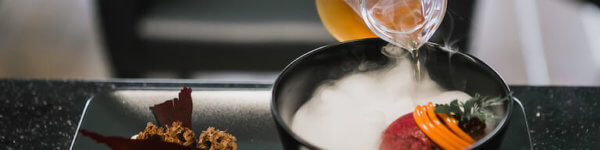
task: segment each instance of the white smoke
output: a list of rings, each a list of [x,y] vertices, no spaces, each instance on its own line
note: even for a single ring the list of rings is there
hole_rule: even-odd
[[[407,57],[397,59],[394,63],[382,69],[366,72],[358,72],[347,75],[336,81],[331,81],[321,85],[313,94],[312,98],[299,108],[292,121],[292,130],[305,140],[322,148],[329,149],[358,149],[363,150],[378,149],[382,134],[389,124],[404,114],[412,112],[417,105],[423,105],[430,101],[434,103],[447,103],[454,99],[465,100],[471,97],[460,91],[447,91],[434,82],[426,74],[419,83],[414,79],[413,64]],[[385,48],[395,48],[387,46]]]

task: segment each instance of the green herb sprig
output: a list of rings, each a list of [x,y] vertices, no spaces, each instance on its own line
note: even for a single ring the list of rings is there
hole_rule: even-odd
[[[502,105],[504,101],[508,100],[508,96],[506,97],[496,97],[492,98],[484,97],[476,93],[472,98],[464,102],[459,101],[456,99],[452,101],[448,104],[436,104],[434,112],[437,113],[449,113],[454,115],[458,117],[459,121],[466,121],[472,118],[477,118],[482,121],[483,121],[489,118],[491,119],[496,117],[493,112],[488,108],[492,106]]]

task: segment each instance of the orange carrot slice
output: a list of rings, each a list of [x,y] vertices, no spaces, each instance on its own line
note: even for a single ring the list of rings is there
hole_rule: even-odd
[[[456,135],[452,132],[443,124],[442,124],[433,111],[435,108],[431,102],[429,102],[426,108],[427,108],[427,114],[430,119],[432,122],[441,133],[447,138],[454,142],[456,142],[461,148],[462,149],[469,147],[471,143],[469,143],[465,141]]]
[[[450,117],[446,114],[438,113],[438,114],[445,123],[453,132],[466,141],[470,143],[473,143],[474,141],[471,137],[460,128],[458,126],[458,122],[455,118],[451,117]]]
[[[432,140],[437,144],[444,149],[449,150],[457,150],[458,148],[450,144],[439,135],[435,133],[432,127],[427,125],[426,122],[423,109],[421,106],[417,106],[413,114],[416,123],[421,130]]]
[[[450,135],[443,133],[438,126],[435,126],[432,120],[428,117],[427,112],[431,109],[426,105],[424,106],[422,106],[424,118],[425,122],[432,128],[435,133],[440,136],[447,142],[451,145],[458,149],[463,149],[467,147],[468,147],[468,145],[459,143],[459,142],[453,140],[450,136]]]

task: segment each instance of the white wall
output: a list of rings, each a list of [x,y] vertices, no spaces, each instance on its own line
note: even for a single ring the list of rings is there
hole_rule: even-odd
[[[472,35],[473,40],[470,48],[474,54],[489,64],[501,74],[509,84],[548,85],[589,85],[596,86],[600,85],[600,44],[600,14],[597,7],[569,1],[559,0],[506,0],[502,1],[490,0],[480,0],[475,13]]]
[[[94,17],[92,4],[93,0],[0,0],[0,78],[106,78],[110,77],[110,70],[105,59],[104,53],[101,49],[95,30]]]

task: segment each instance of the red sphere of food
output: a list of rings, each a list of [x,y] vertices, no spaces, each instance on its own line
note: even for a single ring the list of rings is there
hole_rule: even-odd
[[[382,142],[380,146],[380,150],[424,150],[441,149],[424,134],[420,129],[415,122],[413,117],[413,113],[409,113],[399,118],[392,123],[385,131],[382,138]]]

